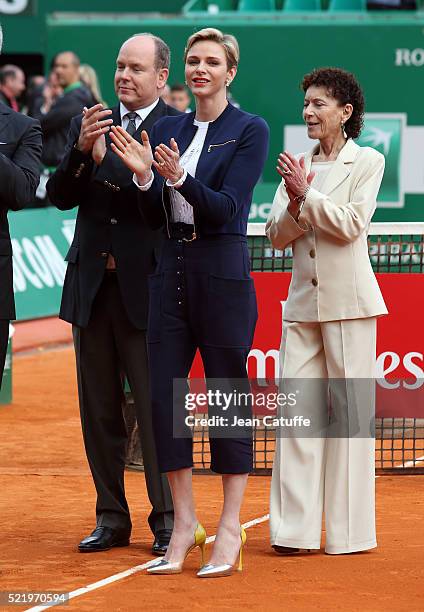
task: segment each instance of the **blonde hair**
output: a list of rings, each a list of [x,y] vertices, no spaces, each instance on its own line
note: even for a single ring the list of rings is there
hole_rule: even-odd
[[[227,66],[228,69],[238,66],[239,58],[240,57],[239,46],[236,38],[230,34],[226,34],[215,28],[205,28],[194,33],[188,38],[184,53],[184,61],[185,63],[189,51],[194,44],[200,41],[212,41],[221,45],[225,51]]]
[[[79,73],[81,81],[86,85],[91,92],[96,101],[99,102],[104,103],[102,96],[98,79],[97,74],[93,67],[88,64],[81,64],[79,68]]]

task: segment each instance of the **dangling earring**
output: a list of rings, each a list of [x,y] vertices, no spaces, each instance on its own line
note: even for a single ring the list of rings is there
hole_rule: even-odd
[[[230,84],[232,82],[228,79],[227,78],[225,85],[226,83],[227,88]]]
[[[341,121],[341,128],[344,138],[347,139],[347,134],[344,127],[345,124],[344,121]]]

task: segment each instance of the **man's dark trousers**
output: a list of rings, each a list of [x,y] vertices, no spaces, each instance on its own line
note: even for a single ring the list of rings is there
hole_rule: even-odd
[[[147,490],[153,508],[149,517],[149,524],[154,534],[158,529],[173,529],[172,503],[165,475],[160,475],[156,459],[156,451],[152,428],[147,355],[146,332],[135,328],[126,315],[121,295],[116,271],[107,271],[93,305],[88,327],[73,326],[73,332],[76,357],[82,428],[87,455],[97,492],[96,512],[98,525],[131,531],[131,521],[124,489],[124,474],[127,436],[125,423],[121,407],[124,400],[123,387],[123,375],[127,376],[133,396],[143,455],[151,460],[145,462],[145,474]]]

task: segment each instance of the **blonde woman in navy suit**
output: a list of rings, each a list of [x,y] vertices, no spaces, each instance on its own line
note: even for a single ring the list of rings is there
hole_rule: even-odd
[[[284,313],[282,349],[282,383],[298,378],[297,387],[305,391],[311,383],[321,390],[303,404],[324,426],[324,435],[313,437],[278,437],[272,478],[270,515],[271,543],[278,554],[320,548],[322,516],[324,510],[326,529],[325,551],[330,554],[350,553],[375,548],[374,438],[371,433],[374,414],[374,388],[376,348],[376,317],[388,313],[368,257],[367,235],[384,171],[384,156],[371,148],[358,146],[352,139],[359,135],[362,125],[364,106],[362,91],[353,75],[342,70],[329,68],[317,70],[305,76],[302,85],[305,94],[303,115],[309,137],[320,141],[309,153],[296,157],[286,152],[280,155],[278,170],[283,179],[277,191],[265,231],[274,247],[281,250],[293,244],[293,274]],[[327,426],[330,405],[333,422],[348,428],[336,430]],[[310,379],[322,379],[325,384]]]
[[[155,437],[160,469],[168,474],[175,510],[174,532],[165,558],[147,571],[157,574],[180,573],[185,556],[195,545],[204,547],[206,535],[196,516],[192,490],[192,438],[177,438],[173,431],[173,408],[178,425],[184,418],[184,410],[178,413],[173,400],[173,379],[187,379],[197,347],[201,354],[207,378],[247,379],[246,363],[253,337],[257,315],[255,292],[250,273],[246,234],[253,189],[261,174],[267,154],[269,133],[267,124],[259,117],[237,109],[227,101],[226,89],[236,75],[239,53],[236,38],[209,27],[189,37],[185,53],[185,77],[196,101],[196,112],[156,122],[149,139],[144,133],[142,145],[133,140],[121,128],[113,128],[115,151],[135,174],[143,196],[140,200],[141,211],[152,227],[164,227],[167,238],[156,274],[150,278],[150,310],[148,335]],[[248,437],[210,438],[211,469],[223,476],[224,504],[210,561],[199,573],[199,578],[231,574],[245,538],[245,532],[240,527],[239,513],[248,475],[252,468],[252,438]]]

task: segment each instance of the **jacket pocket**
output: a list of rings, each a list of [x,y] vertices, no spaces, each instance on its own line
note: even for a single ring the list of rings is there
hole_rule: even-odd
[[[238,279],[220,277],[211,275],[209,279],[207,317],[205,333],[206,344],[210,346],[223,347],[251,347],[257,316],[257,308],[254,284],[252,278]]]
[[[156,343],[161,341],[161,323],[162,297],[163,277],[163,273],[158,274],[153,274],[148,276],[149,296],[148,324],[147,335],[147,341],[150,343]]]
[[[78,247],[71,245],[66,256],[65,257],[65,261],[69,262],[70,263],[77,263],[79,254],[79,247]]]

